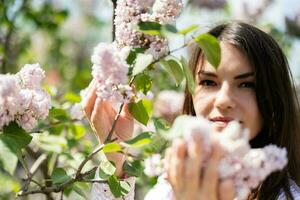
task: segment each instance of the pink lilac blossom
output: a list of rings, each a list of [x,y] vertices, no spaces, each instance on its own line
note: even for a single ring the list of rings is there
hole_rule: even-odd
[[[165,54],[168,50],[167,40],[159,36],[154,36],[142,33],[136,30],[135,29],[136,25],[141,22],[149,21],[161,23],[161,24],[174,23],[175,20],[179,15],[182,9],[182,0],[150,0],[146,1],[136,0],[118,0],[117,3],[116,12],[115,10],[116,15],[114,23],[116,27],[116,41],[119,47],[125,47],[123,46],[142,47],[147,49],[146,53],[150,53],[156,58],[160,57],[160,56]]]
[[[133,96],[133,92],[131,87],[127,84],[128,80],[127,74],[128,72],[129,66],[126,62],[126,59],[129,53],[130,48],[126,47],[121,49],[118,48],[115,43],[108,44],[106,43],[100,43],[94,50],[94,52],[91,58],[93,64],[92,71],[93,78],[96,80],[96,92],[98,97],[104,100],[109,100],[113,102],[129,102]]]
[[[287,163],[287,152],[285,148],[280,148],[274,145],[269,145],[259,149],[251,149],[251,148],[248,142],[248,130],[242,129],[238,122],[232,122],[220,133],[212,133],[211,122],[201,117],[181,116],[176,119],[172,128],[169,134],[173,134],[174,135],[175,131],[180,132],[186,140],[190,139],[191,134],[201,134],[204,145],[203,156],[204,167],[210,153],[211,145],[211,141],[218,141],[225,151],[225,156],[221,159],[219,167],[219,172],[221,179],[229,179],[233,180],[236,192],[236,197],[241,200],[246,199],[251,190],[255,188],[270,174],[275,171],[283,169]],[[170,136],[171,139],[180,136],[180,135]]]
[[[150,18],[152,18],[163,24],[168,24],[173,23],[179,14],[180,14],[183,7],[182,1],[180,0],[156,0],[153,6],[152,11]]]
[[[51,107],[51,99],[49,94],[41,88],[41,80],[45,77],[44,72],[41,67],[37,64],[26,64],[17,74],[13,75],[8,74],[4,75],[0,75],[0,129],[9,124],[10,122],[15,121],[24,129],[28,131],[32,130],[37,124],[37,121],[41,119],[45,119],[47,116]]]
[[[42,69],[38,63],[34,64],[27,64],[16,74],[21,82],[20,84],[25,88],[31,89],[35,88],[40,87],[41,82],[44,77],[45,77],[45,73]]]

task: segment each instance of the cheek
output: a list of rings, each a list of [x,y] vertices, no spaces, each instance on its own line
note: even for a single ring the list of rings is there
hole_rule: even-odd
[[[250,132],[250,139],[254,138],[262,129],[263,127],[263,119],[258,107],[257,101],[255,96],[249,96],[248,99],[244,99],[242,113],[244,113],[244,119],[246,127],[249,128]]]
[[[205,94],[203,93],[199,93],[195,92],[195,94],[193,98],[193,102],[195,111],[197,116],[202,116],[206,117],[210,113],[213,108],[213,95]]]

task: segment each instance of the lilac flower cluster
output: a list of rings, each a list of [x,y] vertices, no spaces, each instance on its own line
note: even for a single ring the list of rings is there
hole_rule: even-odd
[[[135,30],[135,26],[140,22],[150,21],[157,22],[161,24],[174,23],[175,20],[179,15],[182,9],[182,0],[145,0],[147,1],[139,0],[117,0],[116,15],[114,23],[116,27],[116,40],[118,45],[122,47],[127,46],[138,47],[142,47],[148,50],[146,52],[152,54],[155,58],[166,53],[168,49],[166,39],[161,37],[144,34]]]
[[[144,172],[147,176],[153,177],[154,176],[158,176],[163,173],[164,168],[162,159],[160,154],[154,154],[152,155],[146,159],[145,158],[144,165],[145,165]]]
[[[15,121],[24,129],[28,131],[32,130],[36,126],[39,119],[45,119],[47,116],[51,107],[51,100],[50,96],[46,91],[41,88],[41,82],[45,75],[42,69],[39,64],[26,64],[18,73],[13,75],[9,74],[0,75],[0,129],[9,124],[10,122]]]
[[[121,103],[128,103],[134,95],[132,87],[128,85],[128,74],[129,66],[126,61],[131,47],[142,47],[147,49],[147,53],[151,54],[155,57],[159,57],[160,54],[164,54],[167,50],[167,42],[163,37],[144,34],[135,30],[135,26],[140,22],[145,21],[155,21],[163,24],[166,23],[172,23],[179,14],[181,10],[182,6],[181,0],[132,0],[119,0],[115,11],[116,15],[114,23],[116,27],[116,42],[110,44],[104,43],[100,43],[94,50],[91,60],[93,64],[92,75],[96,81],[97,95],[101,99],[109,101],[116,104]],[[150,13],[152,7],[152,13]]]
[[[133,92],[131,87],[127,84],[128,80],[127,74],[128,74],[129,65],[126,63],[126,59],[129,53],[130,48],[125,47],[121,49],[118,48],[114,42],[109,44],[105,43],[100,43],[94,50],[94,52],[91,58],[93,65],[92,74],[95,81],[96,79],[96,86],[97,90],[96,92],[98,97],[104,100],[108,100],[114,102],[126,103],[130,101],[133,96]]]
[[[178,127],[184,130],[184,138],[189,139],[191,134],[201,134],[203,141],[203,165],[204,167],[210,154],[210,152],[212,141],[218,141],[225,151],[225,156],[221,159],[219,167],[219,174],[222,179],[229,179],[233,180],[236,192],[237,199],[246,199],[252,189],[254,189],[270,174],[275,171],[283,169],[287,163],[287,154],[286,149],[278,147],[274,145],[269,145],[259,149],[251,149],[251,148],[248,142],[248,130],[242,129],[238,122],[232,122],[220,133],[214,133],[211,124],[211,122],[206,119],[200,117],[182,116],[175,120],[174,124],[171,130],[176,129],[171,132],[170,135],[179,130]]]
[[[221,179],[232,179],[234,183],[236,190],[236,196],[240,199],[246,199],[252,189],[255,189],[268,175],[277,170],[282,170],[286,166],[287,162],[287,154],[286,149],[278,147],[274,145],[269,145],[259,149],[251,149],[248,140],[247,131],[241,129],[237,122],[229,125],[222,133],[217,135],[217,137],[223,147],[228,153],[225,157],[221,162],[219,167],[219,171]]]

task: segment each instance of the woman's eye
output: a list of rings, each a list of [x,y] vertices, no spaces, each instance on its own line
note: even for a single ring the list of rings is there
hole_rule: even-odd
[[[210,80],[201,80],[199,84],[199,85],[206,86],[216,86],[217,85],[214,81]]]
[[[241,83],[240,86],[240,87],[245,88],[253,88],[254,90],[255,86],[255,83],[253,82],[243,82],[245,83]]]

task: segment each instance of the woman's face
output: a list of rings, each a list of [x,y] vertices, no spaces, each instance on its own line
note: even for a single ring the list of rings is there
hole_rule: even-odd
[[[244,55],[237,48],[230,44],[225,42],[220,42],[221,48],[221,61],[217,70],[205,60],[201,59],[199,61],[196,72],[196,82],[197,84],[193,100],[195,111],[197,116],[201,115],[213,122],[213,126],[216,131],[220,131],[227,126],[230,121],[235,120],[239,122],[244,128],[248,128],[250,132],[250,139],[254,138],[261,130],[263,126],[263,119],[257,105],[255,86],[255,79],[254,70]]]

